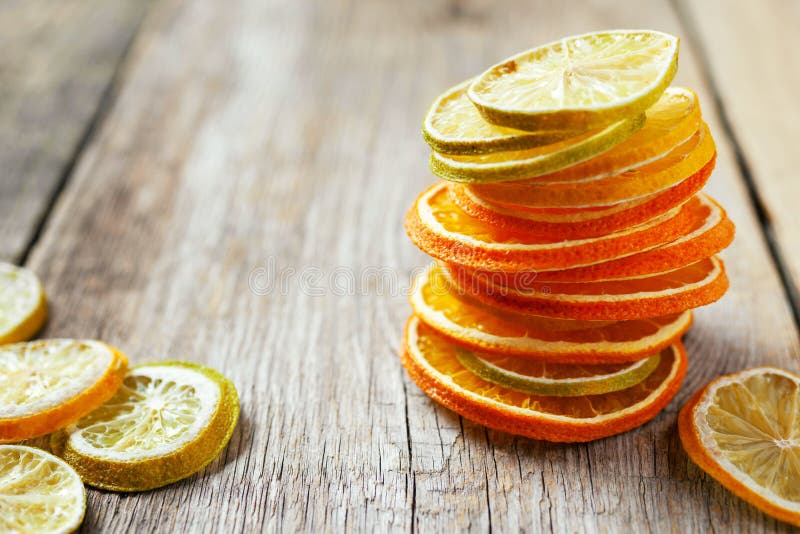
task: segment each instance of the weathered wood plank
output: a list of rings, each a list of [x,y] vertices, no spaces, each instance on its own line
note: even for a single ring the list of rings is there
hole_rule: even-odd
[[[800,218],[797,202],[800,197],[800,153],[794,148],[800,136],[800,103],[797,98],[796,89],[800,83],[800,57],[796,52],[800,42],[796,29],[800,18],[800,4],[791,1],[771,0],[760,2],[710,0],[702,2],[680,1],[680,6],[703,49],[717,93],[765,211],[766,223],[777,244],[777,252],[785,265],[799,318],[800,315]]]
[[[77,150],[99,107],[117,66],[149,2],[137,0],[109,2],[93,0],[68,0],[56,2],[33,0],[0,2],[0,136],[0,260],[19,261],[46,213]]]
[[[136,41],[115,106],[82,157],[29,261],[43,278],[54,304],[47,335],[95,336],[126,349],[135,364],[151,359],[188,358],[207,363],[227,373],[240,388],[243,418],[227,452],[202,474],[162,490],[129,496],[91,491],[85,530],[107,531],[418,530],[636,531],[785,530],[702,475],[682,453],[675,429],[675,411],[695,388],[720,373],[766,362],[797,369],[797,333],[723,131],[718,124],[690,46],[684,46],[680,80],[697,88],[720,147],[719,167],[709,190],[726,205],[740,232],[727,255],[732,287],[725,300],[700,312],[687,341],[691,359],[690,375],[678,399],[651,424],[621,436],[585,445],[552,445],[488,431],[434,404],[406,377],[395,355],[408,306],[401,292],[361,279],[365,269],[386,267],[404,287],[412,269],[427,261],[405,238],[401,218],[417,193],[432,181],[418,124],[430,100],[441,90],[509,54],[547,39],[600,27],[652,27],[682,33],[669,4],[509,3],[385,2],[185,2],[167,0],[151,12]],[[269,267],[295,269],[285,289],[267,287]]]

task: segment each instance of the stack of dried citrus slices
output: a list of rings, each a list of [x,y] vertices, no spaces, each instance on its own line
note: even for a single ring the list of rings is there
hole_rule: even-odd
[[[444,180],[420,194],[406,218],[406,230],[415,244],[437,261],[416,279],[410,297],[413,313],[406,326],[402,360],[412,378],[435,400],[467,417],[491,427],[535,438],[556,441],[588,441],[628,430],[654,417],[675,395],[686,372],[686,354],[680,340],[692,322],[692,309],[720,299],[728,285],[722,260],[716,256],[733,238],[734,228],[721,206],[701,191],[715,165],[715,146],[693,90],[669,86],[677,70],[678,38],[654,31],[610,31],[570,37],[519,54],[444,93],[433,104],[422,125],[424,138],[433,149],[430,169]]]

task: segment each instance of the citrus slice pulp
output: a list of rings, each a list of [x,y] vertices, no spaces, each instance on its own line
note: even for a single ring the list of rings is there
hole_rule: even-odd
[[[9,264],[0,262],[0,345],[28,340],[43,326],[47,315],[47,306],[45,294],[41,284],[37,277],[29,270]]]

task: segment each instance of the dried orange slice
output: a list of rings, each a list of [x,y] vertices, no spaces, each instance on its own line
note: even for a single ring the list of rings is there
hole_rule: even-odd
[[[494,125],[486,121],[466,95],[467,89],[473,80],[468,80],[448,90],[436,99],[427,114],[423,122],[423,138],[436,151],[447,154],[480,154],[511,150],[520,150],[554,143],[567,138],[578,136],[581,132],[555,130],[527,132]]]
[[[520,357],[487,353],[474,353],[459,347],[455,347],[456,356],[461,365],[484,380],[508,389],[538,395],[570,397],[605,394],[629,388],[641,382],[654,371],[660,361],[660,353],[632,363],[597,365],[553,364]]]
[[[491,183],[522,179],[555,172],[602,154],[627,139],[644,126],[646,116],[640,115],[555,143],[527,150],[502,152],[478,155],[448,155],[433,151],[430,160],[430,167],[433,173],[446,180],[467,183]]]
[[[689,457],[703,470],[739,497],[779,520],[800,526],[800,376],[772,367],[759,367],[720,377],[698,391],[680,411],[678,422],[680,438]]]
[[[678,390],[687,370],[685,352],[681,344],[677,343],[662,351],[659,364],[642,382],[629,388],[612,393],[574,397],[541,396],[512,390],[486,381],[462,366],[455,354],[454,345],[413,316],[407,324],[405,341],[401,357],[404,366],[413,380],[434,400],[467,418],[495,429],[538,439],[561,442],[575,442],[588,441],[620,433],[644,424],[666,406]]]
[[[0,262],[0,344],[13,343],[28,340],[41,329],[46,319],[47,313],[47,304],[45,294],[41,284],[37,277],[27,269],[9,264]]]
[[[127,357],[119,351],[99,342],[61,339],[44,340],[0,346],[0,442],[12,442],[48,434],[77,420],[97,408],[112,396],[120,385],[127,368]]]
[[[499,184],[474,184],[471,189],[479,197],[490,202],[510,204],[538,208],[572,208],[606,206],[647,196],[668,189],[700,171],[715,158],[716,151],[714,142],[706,124],[687,141],[676,147],[665,155],[642,165],[611,174],[602,174],[563,181],[532,180]]]
[[[639,167],[663,157],[680,145],[690,140],[701,127],[702,123],[700,110],[696,95],[689,89],[669,88],[654,106],[647,110],[645,125],[626,139],[600,155],[552,172],[543,173],[539,162],[545,153],[557,147],[545,147],[532,150],[517,150],[480,157],[456,157],[441,155],[433,155],[434,172],[447,179],[456,179],[460,176],[464,182],[475,181],[479,183],[529,179],[533,183],[558,183],[616,174]],[[495,172],[497,167],[503,170],[496,180],[486,179],[488,175]],[[485,188],[492,189],[488,183]]]
[[[518,54],[490,68],[475,80],[467,94],[489,122],[525,130],[568,129],[585,129],[612,122],[643,112],[654,104],[669,85],[677,70],[679,39],[671,35],[647,30],[617,30],[583,34],[564,38]]]
[[[692,321],[692,313],[688,312],[653,319],[617,322],[558,319],[511,313],[484,305],[454,290],[451,280],[434,264],[416,279],[410,295],[410,302],[415,314],[424,322],[459,345],[476,351],[518,355],[547,362],[592,364],[629,362],[648,357],[675,342],[689,327]]]
[[[468,186],[453,184],[449,189],[453,202],[466,213],[491,225],[514,231],[523,231],[553,239],[579,239],[602,236],[627,228],[641,224],[674,208],[681,205],[702,189],[710,176],[713,166],[713,161],[707,164],[698,172],[669,189],[638,199],[599,209],[595,208],[567,210],[562,209],[533,211],[488,202],[478,198]]]
[[[721,298],[729,286],[722,260],[714,256],[674,271],[650,276],[594,282],[568,283],[534,281],[524,288],[512,288],[458,266],[450,265],[446,268],[458,288],[466,294],[488,305],[516,313],[527,313],[541,316],[587,320],[626,320],[665,316],[709,304]]]
[[[466,214],[453,202],[445,184],[439,183],[422,193],[406,217],[406,229],[413,242],[426,253],[438,259],[467,266],[471,268],[495,271],[552,270],[592,264],[637,253],[669,243],[689,231],[695,225],[698,211],[695,203],[689,202],[641,225],[598,238],[564,241],[557,239],[545,239],[527,232],[513,232],[486,223]]]
[[[611,280],[651,275],[673,271],[714,255],[725,248],[732,242],[735,232],[735,227],[719,204],[705,194],[698,194],[693,201],[695,206],[693,224],[691,230],[668,244],[629,256],[595,264],[562,270],[537,271],[535,280],[541,282],[585,282]]]

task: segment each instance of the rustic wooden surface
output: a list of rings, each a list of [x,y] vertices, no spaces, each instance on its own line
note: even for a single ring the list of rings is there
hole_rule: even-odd
[[[63,155],[42,170],[38,141],[29,149],[28,166],[18,163],[18,151],[0,147],[0,167],[16,169],[0,186],[46,180],[50,187],[1,189],[0,205],[26,216],[0,218],[3,256],[21,258],[42,277],[53,303],[46,336],[98,337],[124,349],[134,361],[185,358],[207,363],[225,372],[239,386],[243,417],[227,451],[204,472],[164,489],[131,496],[90,490],[85,532],[253,532],[277,530],[434,531],[789,531],[705,477],[682,452],[675,426],[676,411],[694,389],[721,373],[763,363],[799,370],[800,344],[787,289],[799,248],[789,194],[792,168],[774,182],[769,155],[792,149],[766,117],[754,118],[733,90],[721,91],[723,64],[745,76],[760,55],[722,21],[699,21],[705,8],[665,2],[443,2],[189,2],[161,0],[150,6],[104,106],[99,102],[124,45],[110,52],[105,33],[80,32],[77,64],[105,64],[104,75],[78,92],[83,115],[28,125],[18,114],[0,106],[0,137],[22,125],[37,132],[67,123],[72,136],[58,136]],[[395,356],[408,307],[402,292],[412,270],[428,261],[405,239],[401,218],[417,193],[432,181],[418,124],[430,100],[443,89],[514,52],[563,35],[610,27],[653,27],[683,36],[679,82],[696,88],[719,146],[718,168],[707,190],[724,204],[739,231],[726,255],[732,289],[721,302],[700,311],[687,339],[691,367],[684,387],[674,402],[651,423],[623,435],[584,445],[551,445],[489,431],[432,403],[406,376]],[[0,70],[2,94],[21,100],[39,63],[24,46],[3,59],[21,71],[17,77]],[[38,98],[60,103],[58,87],[85,82],[86,69],[63,67]],[[790,63],[751,80],[753,96],[759,85],[789,83],[800,75]],[[267,269],[296,272],[283,289],[263,287]],[[396,288],[360,278],[364,272],[396,275]],[[3,21],[23,43],[35,27]],[[728,35],[729,47],[698,36],[700,30]],[[49,49],[57,64],[73,39]],[[136,10],[128,5],[125,28],[135,27]],[[59,31],[73,32],[79,22],[67,17]],[[771,211],[768,222],[756,200],[761,198]],[[793,25],[786,19],[771,21],[789,31]],[[762,134],[775,142],[764,149]]]

